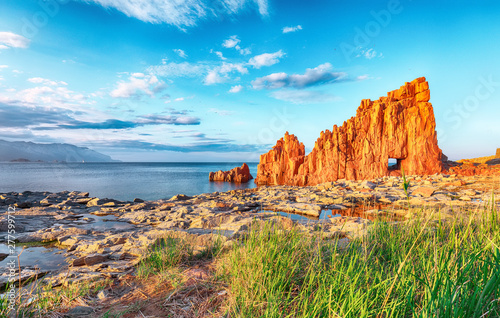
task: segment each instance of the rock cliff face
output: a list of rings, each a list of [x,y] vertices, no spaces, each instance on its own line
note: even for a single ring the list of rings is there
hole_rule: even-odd
[[[496,156],[494,157],[499,158],[500,158],[500,148],[497,148],[496,152]]]
[[[423,76],[410,82],[374,101],[368,99],[362,100],[355,116],[344,122],[342,126],[334,125],[332,130],[322,131],[311,153],[306,156],[303,144],[293,135],[286,133],[268,153],[261,155],[255,182],[259,184],[275,185],[279,184],[298,185],[312,185],[340,179],[348,179],[352,180],[369,179],[390,175],[400,175],[401,168],[409,175],[421,175],[438,173],[442,171],[441,151],[437,143],[437,135],[435,129],[435,119],[432,106],[429,102],[430,96],[429,86]],[[390,170],[388,166],[388,158],[397,159],[397,165]]]
[[[228,182],[245,183],[254,178],[250,173],[249,167],[245,162],[241,167],[237,167],[232,169],[228,171],[224,171],[220,170],[216,172],[210,172],[209,177],[209,181],[223,181]]]

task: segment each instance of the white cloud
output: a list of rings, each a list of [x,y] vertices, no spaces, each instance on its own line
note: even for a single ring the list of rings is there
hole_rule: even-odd
[[[271,96],[277,99],[290,102],[297,104],[316,103],[322,103],[335,101],[340,99],[332,95],[323,93],[318,91],[292,90],[280,90],[272,93],[271,92]]]
[[[190,116],[182,116],[176,118],[174,124],[179,125],[193,125],[198,124],[200,123],[200,119],[196,117]]]
[[[237,35],[232,35],[234,36],[230,36],[230,38],[225,40],[222,45],[223,47],[228,48],[233,48],[237,46],[241,41],[242,40],[238,39]]]
[[[308,87],[316,86],[341,81],[346,79],[347,74],[342,72],[332,72],[332,66],[329,62],[312,69],[306,69],[305,74],[295,74],[289,75],[285,73],[274,73],[257,79],[252,81],[253,89],[273,89],[289,87],[290,88],[302,89]]]
[[[231,93],[238,93],[242,91],[243,90],[243,86],[241,85],[238,85],[231,87],[232,88],[228,91]]]
[[[285,52],[284,54],[281,50],[274,53],[266,53],[259,55],[256,56],[250,59],[248,64],[254,67],[255,68],[259,69],[263,66],[270,66],[275,64],[279,62],[279,58],[281,58],[285,56]]]
[[[217,52],[213,52],[222,60],[226,60],[228,59],[224,57],[222,52],[218,51],[215,51]]]
[[[161,81],[154,75],[145,75],[142,73],[134,73],[129,77],[128,82],[122,81],[118,82],[116,89],[110,92],[110,96],[116,98],[121,98],[140,97],[146,95],[153,97],[155,93],[163,91],[165,87],[165,83]]]
[[[180,49],[174,49],[173,51],[178,54],[181,58],[187,58],[187,55],[184,50]]]
[[[220,76],[217,70],[213,70],[209,72],[205,78],[204,83],[206,85],[211,85],[221,83],[222,83],[226,80],[224,78]]]
[[[8,68],[8,65],[0,65],[0,70],[6,68]]]
[[[241,74],[247,74],[248,70],[243,63],[229,63],[223,62],[221,66],[216,67],[210,70],[204,80],[205,85],[211,85],[215,84],[222,83],[229,79],[229,74],[233,72],[237,72]]]
[[[42,85],[18,91],[15,89],[7,89],[4,94],[0,97],[0,101],[7,103],[13,103],[20,106],[31,107],[42,107],[68,109],[75,111],[82,111],[82,105],[89,105],[95,103],[95,101],[90,99],[88,95],[72,91],[67,88],[65,82],[45,80],[41,81],[37,79],[35,82]]]
[[[151,66],[146,70],[150,73],[160,76],[169,77],[194,77],[199,75],[205,73],[207,69],[207,65],[201,64],[194,64],[187,62],[179,63],[175,63],[171,62],[171,63],[162,64],[162,65]]]
[[[30,40],[26,38],[23,36],[10,32],[0,32],[0,49],[17,48],[26,48],[29,46]]]
[[[41,84],[51,86],[65,85],[65,86],[69,85],[65,82],[63,81],[54,81],[47,79],[46,79],[39,77],[35,77],[33,78],[29,78],[28,81],[32,83],[39,84]]]
[[[222,66],[220,66],[219,71],[220,73],[225,74],[235,71],[236,71],[242,74],[246,74],[249,72],[248,71],[242,63],[229,63],[223,62]]]
[[[295,31],[301,30],[303,29],[301,25],[296,25],[298,26],[288,27],[284,27],[282,30],[282,31],[284,34],[292,32],[297,32]]]
[[[357,80],[360,81],[366,80],[370,78],[369,75],[365,74],[366,75],[361,75],[356,77]]]
[[[356,49],[357,53],[356,57],[363,57],[369,60],[373,59],[374,58],[382,58],[383,56],[383,54],[379,52],[378,52],[372,48],[368,49],[361,47],[357,47]]]
[[[236,49],[239,53],[243,55],[247,55],[251,54],[251,49],[249,48],[241,48],[239,44],[242,41],[236,36],[238,35],[232,35],[234,36],[230,36],[230,38],[225,40],[222,45],[223,47],[228,48],[232,48]]]
[[[263,16],[267,16],[268,14],[268,1],[266,0],[255,0],[255,1],[257,4],[259,9],[259,13]]]
[[[98,4],[106,8],[113,8],[121,12],[130,17],[136,18],[142,21],[152,23],[165,23],[177,26],[183,31],[183,27],[191,27],[196,25],[199,20],[216,17],[221,17],[227,15],[233,15],[238,14],[253,8],[257,5],[260,14],[263,16],[268,16],[268,0],[167,0],[144,0],[140,1],[134,0],[81,0],[82,2]]]
[[[251,54],[251,49],[249,48],[240,48],[238,45],[236,48],[239,52],[239,53],[243,55],[247,55]]]
[[[180,98],[176,98],[174,101],[178,102],[186,100],[183,98],[185,97],[179,97]]]

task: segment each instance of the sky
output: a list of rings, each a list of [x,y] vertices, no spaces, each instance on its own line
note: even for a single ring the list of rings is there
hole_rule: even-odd
[[[67,143],[90,148],[124,161],[237,161],[258,162],[260,154],[267,152],[286,131],[296,135],[309,152],[322,131],[341,124],[354,115],[362,99],[376,99],[418,77],[425,76],[429,83],[436,121],[439,146],[451,160],[492,155],[500,145],[500,21],[500,3],[496,1],[430,1],[392,0],[386,1],[210,0],[17,0],[0,0],[0,139],[44,143]]]

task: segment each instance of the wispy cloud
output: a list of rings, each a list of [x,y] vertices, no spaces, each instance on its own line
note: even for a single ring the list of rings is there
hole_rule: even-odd
[[[204,136],[199,136],[197,141],[193,143],[183,145],[163,144],[139,140],[115,140],[108,142],[103,142],[98,146],[112,148],[135,149],[140,149],[152,151],[170,151],[187,153],[185,152],[253,152],[262,151],[268,148],[270,145],[242,144],[237,144],[232,140],[225,139],[215,140],[209,140],[212,138],[204,138]]]
[[[369,60],[376,58],[383,58],[383,54],[381,52],[377,52],[375,49],[371,48],[367,49],[368,48],[358,47],[356,49],[357,53],[356,57],[363,57]]]
[[[132,0],[80,0],[87,3],[94,3],[102,6],[106,8],[113,8],[129,16],[145,22],[154,23],[167,23],[181,28],[186,27],[192,27],[196,25],[198,21],[210,18],[215,18],[227,15],[235,15],[256,8],[261,16],[268,16],[268,0],[186,0],[182,1],[176,0],[144,0],[140,1]]]
[[[26,48],[29,46],[30,40],[26,38],[23,36],[10,32],[0,32],[0,49],[19,48]]]
[[[215,84],[222,83],[229,79],[229,74],[235,72],[242,74],[247,74],[248,70],[243,63],[229,63],[223,62],[222,65],[216,67],[210,70],[205,78],[204,83],[206,85],[211,85]]]
[[[150,114],[136,117],[132,120],[124,120],[113,118],[98,121],[82,120],[77,118],[84,117],[88,117],[89,113],[73,111],[67,109],[40,107],[27,107],[11,103],[0,103],[0,127],[5,128],[28,128],[36,131],[89,129],[98,130],[121,130],[147,126],[168,125],[199,125],[201,122],[200,118],[193,116],[189,116],[184,112],[179,112],[171,111],[169,115]]]
[[[39,77],[35,77],[33,78],[29,78],[28,81],[29,82],[37,84],[41,84],[51,86],[55,86],[62,85],[66,86],[68,85],[66,82],[62,81],[55,81]]]
[[[285,56],[285,53],[280,50],[274,53],[266,53],[259,55],[255,56],[250,59],[248,64],[254,67],[255,68],[259,69],[264,66],[270,66],[279,63],[279,59]]]
[[[284,27],[282,30],[282,31],[284,34],[298,31],[298,30],[302,30],[303,29],[301,25],[296,25],[298,26]]]
[[[180,49],[174,49],[173,51],[179,55],[179,57],[183,58],[187,58],[187,55],[184,50]]]
[[[72,91],[67,87],[67,83],[39,78],[32,78],[30,82],[42,85],[21,90],[17,90],[12,88],[6,90],[6,94],[0,95],[0,102],[16,103],[26,107],[45,106],[55,108],[61,108],[75,110],[81,109],[82,105],[88,105],[93,103],[93,102],[88,95]]]
[[[295,74],[289,75],[283,72],[281,73],[274,73],[257,79],[252,81],[253,89],[267,89],[290,88],[301,89],[309,87],[327,84],[341,81],[346,79],[347,74],[343,72],[332,72],[332,66],[329,62],[312,69],[306,69],[305,74]]]
[[[154,75],[146,75],[142,73],[134,73],[130,76],[128,81],[122,81],[118,82],[117,87],[110,92],[110,96],[116,98],[131,98],[129,97],[139,98],[144,95],[149,95],[147,96],[153,97],[155,93],[158,93],[164,90],[166,87],[165,83],[161,81]]]
[[[217,114],[221,116],[227,116],[232,115],[236,112],[228,110],[223,110],[215,108],[211,108],[207,111],[210,113],[214,113]]]
[[[237,35],[232,35],[234,36],[231,36],[223,42],[222,46],[226,48],[233,48],[237,50],[240,54],[245,55],[251,54],[251,52],[250,48],[242,48],[239,44],[241,41],[238,37]]]
[[[208,68],[208,65],[201,63],[191,63],[187,62],[177,63],[171,62],[163,64],[151,66],[146,70],[152,74],[164,77],[195,77],[204,74]]]
[[[238,39],[237,35],[232,35],[234,36],[230,36],[230,38],[225,40],[224,41],[222,45],[223,47],[228,48],[233,48],[237,46],[241,41],[242,40]]]
[[[297,104],[314,103],[322,103],[335,101],[340,99],[332,95],[317,91],[295,90],[280,90],[271,93],[271,96],[277,99],[290,102]]]
[[[222,52],[218,51],[214,51],[216,52],[212,52],[214,53],[222,60],[226,60],[228,59],[224,57]]]

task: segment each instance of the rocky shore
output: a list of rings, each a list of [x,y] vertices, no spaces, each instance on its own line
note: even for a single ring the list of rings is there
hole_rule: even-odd
[[[38,244],[46,244],[53,254],[39,255],[38,269],[33,266],[20,264],[21,273],[17,272],[21,280],[26,280],[34,276],[43,277],[42,283],[51,283],[53,287],[80,281],[104,279],[118,279],[125,275],[134,273],[135,267],[150,246],[167,233],[181,237],[188,237],[196,242],[199,250],[216,239],[229,246],[248,232],[253,223],[267,221],[282,224],[285,228],[295,226],[306,233],[321,233],[324,239],[341,238],[342,244],[348,244],[350,240],[363,234],[376,217],[385,217],[390,221],[400,221],[413,217],[408,212],[408,207],[439,207],[441,218],[452,218],[457,207],[470,206],[474,208],[483,206],[500,195],[500,178],[496,176],[461,176],[437,174],[423,177],[410,176],[409,197],[404,192],[402,178],[394,176],[375,179],[368,181],[353,181],[339,180],[307,187],[287,186],[264,186],[253,189],[201,194],[191,197],[180,194],[169,199],[146,201],[139,199],[129,202],[90,197],[88,193],[66,191],[58,193],[39,192],[7,193],[0,194],[0,229],[3,234],[0,238],[0,244],[7,246],[8,208],[15,217],[15,231],[16,245],[27,244],[24,254]],[[43,266],[55,254],[66,260],[56,269],[47,269]],[[9,275],[7,266],[1,266],[0,271],[0,287],[7,283]],[[0,254],[0,261],[5,259],[9,254]],[[293,213],[292,218],[284,213]]]

